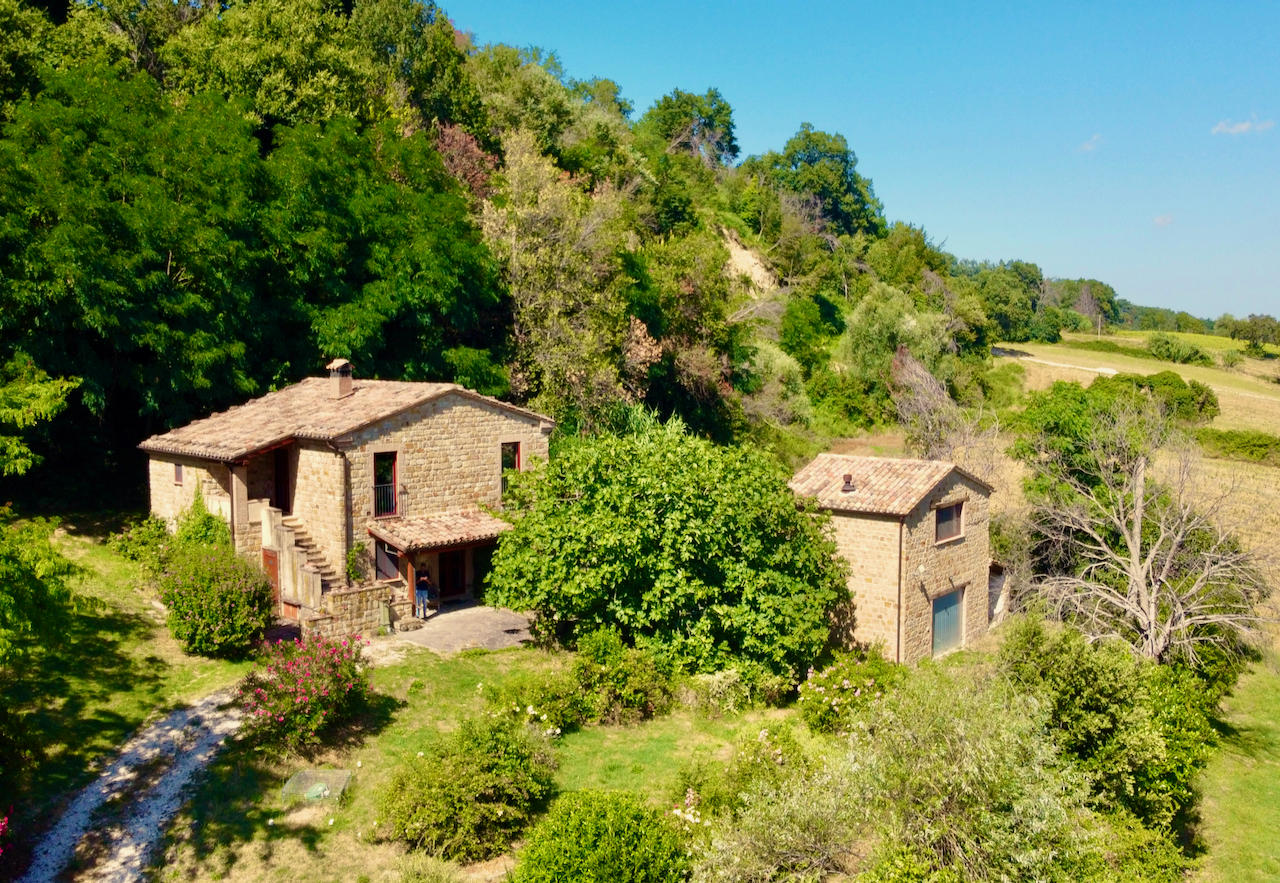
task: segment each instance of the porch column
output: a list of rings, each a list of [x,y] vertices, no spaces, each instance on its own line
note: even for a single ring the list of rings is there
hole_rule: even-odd
[[[230,525],[233,541],[233,546],[238,549],[248,527],[247,465],[242,463],[229,465],[231,490],[230,497]]]

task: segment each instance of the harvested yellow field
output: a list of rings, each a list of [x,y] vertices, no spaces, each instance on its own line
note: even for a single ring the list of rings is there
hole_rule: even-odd
[[[1149,374],[1164,370],[1174,371],[1187,380],[1196,380],[1213,388],[1219,399],[1221,413],[1213,423],[1214,427],[1224,429],[1251,429],[1280,435],[1280,385],[1254,376],[1211,367],[1180,365],[1114,353],[1091,352],[1052,344],[1020,343],[1001,348],[1001,359],[1015,359],[1025,368],[1027,389],[1042,389],[1059,380],[1080,382],[1086,385],[1099,375],[1123,372]],[[1276,371],[1276,367],[1268,366],[1269,371]]]

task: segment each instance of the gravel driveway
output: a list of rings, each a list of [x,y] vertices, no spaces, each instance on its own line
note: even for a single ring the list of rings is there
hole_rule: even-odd
[[[231,689],[217,692],[191,706],[175,712],[132,737],[115,761],[93,782],[77,794],[60,819],[36,848],[32,862],[21,883],[44,883],[55,880],[81,849],[83,869],[77,873],[76,880],[122,883],[141,879],[143,868],[169,822],[185,800],[185,790],[195,775],[213,758],[228,736],[236,732],[241,722],[241,711],[228,706],[235,693]]]

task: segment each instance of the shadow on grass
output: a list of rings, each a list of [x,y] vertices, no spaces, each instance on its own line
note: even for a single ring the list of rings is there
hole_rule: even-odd
[[[154,654],[139,658],[124,651],[150,637],[155,624],[144,616],[99,607],[85,609],[72,616],[59,642],[36,647],[0,681],[1,728],[5,752],[0,787],[13,807],[11,822],[18,838],[0,861],[0,879],[27,862],[37,834],[51,823],[61,802],[94,777],[93,762],[109,758],[161,702],[160,689],[166,664]],[[116,701],[126,694],[129,701]]]
[[[178,823],[172,827],[168,843],[170,848],[184,844],[191,850],[194,861],[206,875],[227,876],[237,862],[240,851],[250,843],[261,861],[269,865],[281,840],[304,847],[309,852],[317,851],[322,837],[321,829],[308,824],[292,824],[281,820],[286,808],[280,791],[291,774],[332,755],[346,753],[384,730],[406,703],[381,693],[371,693],[354,720],[327,733],[323,746],[308,754],[288,756],[275,749],[263,748],[238,740],[221,753],[208,768]]]
[[[1212,724],[1218,736],[1223,750],[1255,760],[1280,761],[1280,732],[1273,728],[1233,724],[1223,719],[1213,719]]]

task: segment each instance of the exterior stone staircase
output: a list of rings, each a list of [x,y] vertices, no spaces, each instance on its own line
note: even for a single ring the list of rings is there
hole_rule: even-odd
[[[346,587],[345,574],[341,573],[334,565],[327,560],[307,531],[303,521],[291,515],[282,517],[281,523],[293,531],[294,545],[310,567],[319,573],[323,592],[327,593],[335,589]]]

